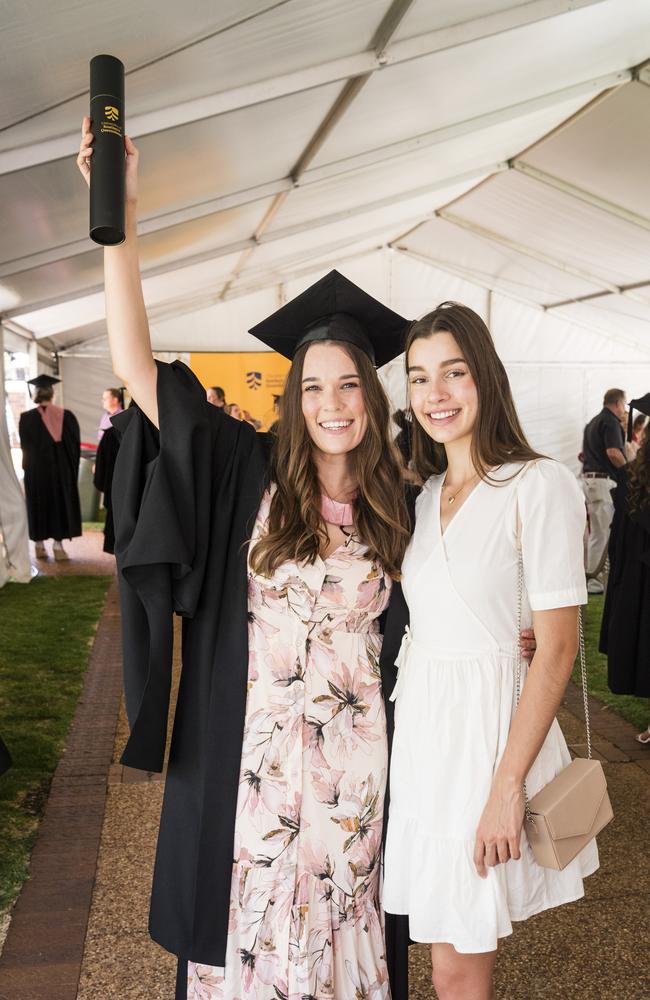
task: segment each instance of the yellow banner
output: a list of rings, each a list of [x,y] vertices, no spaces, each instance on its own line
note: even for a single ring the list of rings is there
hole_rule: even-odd
[[[290,366],[289,360],[274,352],[250,352],[230,353],[190,353],[190,367],[205,387],[219,386],[224,389],[227,403],[236,403],[256,420],[261,420],[265,431],[275,420],[273,408],[274,396],[282,394],[287,373]]]

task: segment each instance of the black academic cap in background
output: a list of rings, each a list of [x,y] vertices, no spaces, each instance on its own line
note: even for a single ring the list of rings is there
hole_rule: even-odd
[[[27,381],[29,386],[32,386],[36,389],[45,389],[50,388],[62,381],[58,378],[44,374],[41,374],[34,378]],[[32,391],[30,388],[30,395]]]
[[[362,349],[376,366],[380,367],[395,358],[404,350],[408,321],[385,306],[338,272],[333,270],[249,331],[254,336],[285,357],[293,359],[297,349],[307,343],[330,340],[353,344]]]
[[[36,387],[37,388],[48,388],[60,383],[61,379],[44,374],[42,374],[32,379],[28,380],[28,384]]]
[[[632,441],[634,417],[633,411],[635,410],[647,416],[650,416],[650,393],[646,393],[644,396],[630,401],[628,405],[628,416],[627,441]]]

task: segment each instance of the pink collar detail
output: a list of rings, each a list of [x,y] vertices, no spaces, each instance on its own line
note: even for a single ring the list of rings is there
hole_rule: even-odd
[[[352,526],[354,523],[353,503],[346,503],[335,500],[324,494],[321,494],[321,514],[326,523],[341,526]]]
[[[64,415],[64,409],[51,403],[44,406],[40,405],[38,408],[42,419],[45,426],[53,440],[58,443],[62,440],[62,435]]]

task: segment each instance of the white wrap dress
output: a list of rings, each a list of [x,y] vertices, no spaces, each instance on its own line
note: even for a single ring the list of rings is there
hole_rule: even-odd
[[[491,475],[502,485],[480,481],[442,534],[440,524],[440,493],[444,475],[430,478],[417,501],[415,531],[403,564],[403,587],[410,614],[410,628],[404,638],[397,663],[395,732],[390,773],[391,804],[385,855],[384,907],[387,912],[409,915],[411,937],[420,942],[449,942],[461,953],[494,951],[499,938],[512,933],[512,922],[583,896],[583,878],[598,868],[597,848],[593,842],[561,873],[538,866],[522,832],[522,857],[488,869],[487,879],[479,878],[473,863],[474,836],[508,737],[514,706],[517,629],[517,572],[516,516],[519,508],[524,575],[523,628],[531,624],[531,612],[587,603],[583,565],[584,501],[573,475],[561,464],[545,459],[527,466],[505,465]],[[571,760],[559,723],[554,721],[526,781],[531,796]]]

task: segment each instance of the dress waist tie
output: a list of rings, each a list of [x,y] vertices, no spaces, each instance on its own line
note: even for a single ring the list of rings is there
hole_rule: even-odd
[[[394,664],[398,667],[397,679],[393,691],[390,696],[389,700],[395,702],[404,684],[405,668],[408,652],[412,644],[412,637],[410,627],[407,625],[403,636],[398,654]]]

